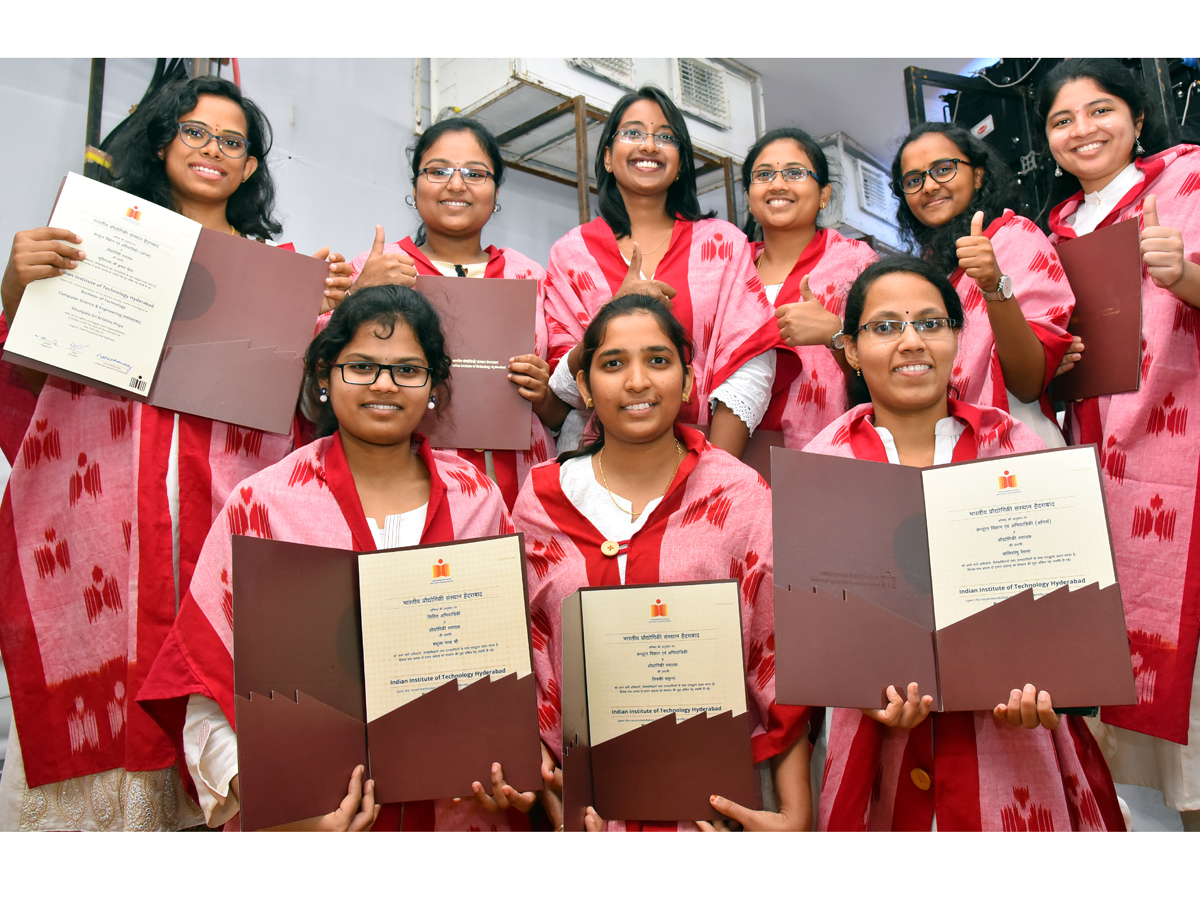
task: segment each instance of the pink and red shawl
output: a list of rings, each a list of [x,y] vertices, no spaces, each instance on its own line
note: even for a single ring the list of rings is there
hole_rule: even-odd
[[[531,410],[531,442],[529,451],[492,450],[494,474],[508,509],[512,509],[521,485],[532,466],[555,455],[554,436]],[[543,359],[547,359],[548,343],[544,314],[546,273],[538,264],[509,248],[489,247],[485,249],[489,257],[484,278],[534,279],[538,284],[533,352]],[[400,242],[384,245],[384,254],[406,254],[413,259],[418,274],[439,276],[443,274],[409,238],[405,237]],[[482,472],[486,472],[484,453],[473,449],[448,450],[472,462]],[[353,276],[356,280],[370,254],[365,252],[352,260]]]
[[[786,373],[785,360],[790,356],[800,359],[800,373],[782,390],[783,379],[777,374],[775,393],[759,428],[784,432],[786,447],[800,450],[817,434],[846,411],[848,399],[845,373],[829,349],[822,346],[789,347],[779,339],[777,319],[764,327],[774,327],[779,357],[777,373]],[[844,237],[834,229],[820,229],[801,254],[782,286],[774,302],[776,309],[788,304],[801,302],[800,283],[806,274],[809,278],[809,286],[816,299],[830,312],[843,319],[847,294],[855,279],[865,268],[878,259],[878,255],[865,243]],[[758,242],[751,245],[755,260],[761,256],[765,244]]]
[[[822,830],[930,830],[935,818],[938,831],[974,831],[1125,830],[1112,780],[1100,750],[1086,724],[1077,716],[1064,716],[1057,730],[1015,728],[995,721],[991,711],[934,713],[910,732],[885,726],[852,709],[833,709],[817,826]],[[1043,449],[1044,445],[1027,427],[1000,410],[949,400],[949,413],[966,426],[954,450],[954,462]],[[871,423],[872,405],[863,403],[829,426],[806,448],[806,452],[887,462],[884,447]],[[920,768],[930,777],[933,786],[923,791],[912,774]]]
[[[188,415],[179,415],[179,561],[176,581],[167,482],[174,413],[51,376],[41,390],[0,511],[0,565],[7,574],[0,592],[0,637],[29,785],[36,786],[113,769],[154,770],[171,766],[175,757],[171,741],[132,700],[175,618],[177,593],[186,589],[207,531],[234,484],[289,453],[293,439]]]
[[[137,698],[173,737],[182,758],[182,731],[188,697],[195,692],[217,701],[229,722],[235,723],[233,668],[231,536],[241,534],[324,547],[367,551],[377,549],[338,435],[316,440],[239,484],[230,496],[207,537],[179,614]],[[470,463],[444,451],[431,450],[418,434],[413,445],[431,475],[430,495],[421,543],[432,543],[513,533],[513,527],[497,488]],[[508,829],[509,817],[484,814],[472,803],[440,802],[405,804],[405,830],[444,828]],[[395,816],[380,816],[394,825]]]
[[[1039,401],[1043,414],[1057,427],[1057,420],[1046,390],[1071,342],[1067,329],[1075,304],[1074,296],[1052,244],[1035,223],[1006,209],[1003,215],[991,222],[984,233],[991,241],[1001,271],[1012,278],[1015,297],[1030,327],[1043,346],[1045,357],[1043,391]],[[951,381],[959,400],[1009,411],[1006,388],[983,295],[973,279],[959,268],[949,275],[963,306],[965,323],[959,336],[959,348]]]
[[[1138,706],[1103,708],[1101,717],[1106,723],[1183,744],[1188,743],[1191,695],[1200,631],[1200,429],[1188,421],[1189,407],[1200,404],[1200,311],[1154,284],[1143,267],[1141,389],[1072,404],[1074,442],[1099,444],[1112,532],[1139,697]],[[1181,230],[1188,260],[1200,264],[1200,146],[1181,145],[1135,162],[1145,179],[1118,202],[1100,227],[1140,215],[1146,195],[1156,194],[1160,224]],[[1049,222],[1056,242],[1077,236],[1065,221],[1083,201],[1080,192],[1053,210]]]
[[[786,750],[806,732],[808,708],[774,704],[774,626],[770,490],[760,476],[723,451],[711,446],[697,430],[677,425],[676,432],[688,451],[664,498],[627,545],[626,585],[736,578],[740,588],[744,657],[754,759],[758,763]],[[617,558],[604,556],[599,548],[606,539],[567,498],[560,487],[558,462],[535,466],[523,488],[514,511],[514,526],[525,534],[534,654],[542,741],[557,755],[561,746],[561,601],[581,587],[621,584]]]
[[[764,292],[743,233],[729,222],[711,219],[692,222],[676,220],[667,251],[653,276],[676,289],[672,311],[694,341],[696,390],[681,409],[678,421],[705,425],[709,421],[709,395],[746,362],[772,348],[778,341],[778,328],[772,333],[764,325],[774,325],[773,309]],[[546,279],[545,311],[552,367],[578,343],[595,313],[616,294],[629,268],[620,251],[610,225],[600,217],[572,230],[552,246]]]
[[[32,417],[38,397],[30,388],[16,366],[8,362],[0,361],[0,407],[5,411],[0,420],[0,449],[11,467],[20,451],[21,443]],[[8,337],[8,324],[4,314],[0,311],[0,352]]]

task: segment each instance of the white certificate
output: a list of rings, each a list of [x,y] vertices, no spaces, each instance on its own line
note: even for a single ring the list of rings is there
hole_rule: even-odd
[[[674,712],[679,721],[695,715],[732,711],[735,716],[746,712],[746,702],[738,591],[736,581],[695,584],[661,585],[581,592],[590,740],[593,746]]]
[[[1096,581],[1103,588],[1116,582],[1101,484],[1094,448],[1087,446],[965,463],[922,472],[936,625],[939,630],[1026,589],[1032,589],[1036,599],[1064,585],[1074,589]]]
[[[80,247],[88,257],[62,276],[34,281],[26,289],[6,343],[6,350],[144,397],[149,393],[169,327],[201,228],[197,222],[111,187],[71,172],[65,180],[49,225],[70,230],[83,239]]]
[[[490,539],[366,554],[359,556],[360,597],[367,720],[372,721],[456,677],[460,687],[484,677],[500,678],[515,672],[519,678],[532,673],[520,537],[512,535]]]

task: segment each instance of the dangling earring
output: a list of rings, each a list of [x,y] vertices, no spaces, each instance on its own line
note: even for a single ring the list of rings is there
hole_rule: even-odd
[[[591,409],[593,406],[593,402],[591,398],[585,398],[585,408]]]
[[[857,366],[854,366],[855,373],[856,377],[862,378],[861,372],[861,368]]]
[[[1062,177],[1063,173],[1060,166],[1056,165],[1055,171],[1054,173],[1055,177]]]
[[[328,402],[328,392],[326,388],[320,388],[319,402],[323,403]]]
[[[415,209],[416,205],[414,197],[410,194],[405,197],[404,202],[407,207],[411,209]]]
[[[431,410],[435,408],[435,399],[431,393],[429,400],[427,404],[427,408]]]
[[[1135,139],[1135,151],[1136,155],[1140,156],[1144,154],[1144,150],[1140,142],[1140,136]]]

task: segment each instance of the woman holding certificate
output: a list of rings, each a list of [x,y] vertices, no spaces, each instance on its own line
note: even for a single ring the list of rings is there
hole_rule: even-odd
[[[582,333],[601,307],[616,295],[642,293],[669,302],[672,312],[695,342],[696,388],[681,409],[681,422],[709,424],[713,443],[739,457],[771,398],[778,332],[744,237],[736,228],[701,211],[697,195],[693,149],[682,112],[662,90],[649,86],[618,99],[603,129],[596,164],[600,217],[569,232],[552,246],[548,267],[546,309],[553,391],[578,410],[567,418],[559,444],[574,449],[587,419],[574,380],[579,369]]]
[[[1124,830],[1114,787],[1089,730],[1078,717],[1055,714],[1049,694],[1030,685],[1017,688],[991,711],[930,713],[932,699],[911,683],[903,693],[889,686],[887,708],[880,710],[835,709],[831,718],[826,769],[819,806],[819,827],[829,830]],[[964,313],[958,293],[930,261],[893,256],[873,264],[857,279],[848,296],[843,330],[847,360],[870,393],[871,402],[858,406],[830,425],[807,446],[807,452],[923,467],[1044,448],[1032,431],[1003,411],[949,398]]]
[[[543,312],[545,272],[538,264],[510,248],[482,247],[481,234],[493,213],[500,210],[497,194],[506,168],[496,139],[484,126],[470,118],[449,118],[431,125],[410,150],[413,193],[409,200],[422,220],[416,241],[406,237],[398,243],[385,244],[383,226],[376,226],[376,240],[370,251],[352,259],[355,290],[380,283],[413,286],[415,275],[533,279],[539,284],[533,350],[509,361],[509,380],[532,405],[530,450],[526,451],[498,450],[458,450],[458,455],[470,460],[498,484],[510,510],[530,466],[552,457],[555,445],[552,430],[558,430],[569,408],[549,390],[548,343]]]
[[[180,789],[172,741],[132,701],[172,621],[214,515],[237,482],[288,454],[293,439],[153,407],[59,378],[28,372],[37,406],[14,467],[0,521],[0,557],[8,574],[0,600],[1,631],[14,705],[14,733],[0,786],[0,829],[179,829],[201,820]],[[208,228],[265,240],[280,230],[273,217],[274,185],[267,163],[272,131],[261,110],[229,82],[209,77],[166,86],[140,109],[113,149],[118,187],[177,211]],[[5,318],[12,320],[27,285],[76,267],[96,247],[80,246],[74,233],[43,228],[17,234],[2,284]],[[335,256],[325,299],[332,304],[348,283]]]
[[[188,769],[211,827],[227,822],[239,810],[237,737],[230,725],[234,720],[231,542],[233,534],[247,534],[315,546],[367,551],[512,533],[512,525],[498,489],[466,460],[432,448],[414,431],[426,410],[449,402],[449,361],[437,314],[419,293],[397,285],[362,289],[340,305],[306,353],[308,398],[319,411],[320,438],[238,485],[207,538],[179,616],[139,696],[165,722],[183,722],[182,743]],[[478,784],[476,802],[450,800],[408,804],[389,808],[385,824],[407,830],[502,830],[529,828],[525,814],[535,802],[535,794],[519,794],[504,784],[502,770],[495,772],[488,793]],[[373,785],[356,773],[341,809],[322,818],[295,824],[298,829],[367,830],[374,821]]]
[[[831,341],[840,331],[846,291],[858,273],[879,257],[866,244],[842,236],[834,229],[818,227],[817,217],[830,201],[833,188],[825,153],[809,135],[798,128],[781,128],[767,133],[748,150],[742,170],[749,208],[746,232],[751,240],[755,263],[768,298],[774,303],[779,341],[775,392],[760,427],[784,432],[786,446],[800,450],[823,428],[846,411],[847,401],[843,354]],[[785,391],[782,384],[784,374],[795,368],[797,357],[801,370]]]
[[[904,140],[892,163],[892,190],[900,201],[897,216],[901,233],[949,278],[960,297],[965,316],[959,350],[951,380],[957,399],[1007,411],[1030,427],[1049,447],[1065,445],[1046,391],[1072,341],[1066,330],[1075,301],[1054,249],[1036,224],[1006,208],[1016,205],[1016,187],[1010,171],[991,148],[964,128],[944,123],[927,123],[917,126]]]
[[[1200,540],[1195,511],[1199,510],[1200,444],[1196,428],[1187,429],[1187,410],[1200,400],[1196,341],[1200,310],[1200,146],[1180,145],[1165,149],[1152,119],[1152,107],[1139,80],[1115,60],[1071,59],[1050,71],[1037,102],[1064,192],[1079,189],[1050,212],[1053,240],[1063,243],[1123,220],[1137,218],[1141,227],[1141,377],[1139,390],[1076,402],[1071,409],[1077,442],[1099,444],[1116,557],[1139,695],[1137,707],[1104,708],[1095,729],[1117,782],[1156,787],[1170,806],[1181,811],[1185,830],[1200,830],[1200,699],[1196,663],[1200,615]]]
[[[759,830],[807,830],[811,817],[808,777],[807,708],[775,706],[770,490],[756,473],[705,441],[698,431],[675,423],[680,410],[695,394],[690,342],[681,324],[658,298],[632,292],[603,305],[583,334],[577,383],[585,408],[595,410],[597,431],[583,449],[532,469],[514,509],[514,525],[525,533],[534,649],[543,743],[556,750],[562,746],[562,599],[580,588],[736,578],[739,584],[744,666],[755,762],[773,761],[781,813],[750,811],[719,797],[712,800],[717,814]],[[676,829],[676,823],[608,822],[608,830]],[[592,811],[587,826],[594,831],[604,824]]]

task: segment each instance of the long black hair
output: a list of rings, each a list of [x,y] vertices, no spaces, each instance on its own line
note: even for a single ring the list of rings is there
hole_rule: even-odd
[[[111,147],[115,177],[115,186],[168,209],[176,209],[171,185],[160,152],[178,137],[178,120],[195,108],[201,95],[213,95],[230,100],[242,109],[247,122],[248,156],[253,156],[259,165],[228,199],[225,216],[231,225],[244,235],[265,240],[278,235],[283,227],[274,219],[275,189],[268,163],[273,137],[270,124],[263,112],[254,102],[243,96],[237,85],[225,79],[203,76],[165,86],[135,112]]]
[[[1144,116],[1139,140],[1147,156],[1167,148],[1165,129],[1155,110],[1143,81],[1131,70],[1113,58],[1073,58],[1064,60],[1051,69],[1039,86],[1036,102],[1036,108],[1043,126],[1041,136],[1048,153],[1045,129],[1049,115],[1060,91],[1069,82],[1085,79],[1095,82],[1103,92],[1113,95],[1126,103],[1135,122],[1140,114]],[[1062,175],[1052,179],[1051,202],[1057,203],[1082,189],[1076,176],[1061,168]],[[1136,149],[1131,153],[1130,162],[1136,155]]]
[[[996,151],[963,127],[949,123],[927,122],[916,126],[906,137],[896,152],[891,165],[891,189],[899,201],[897,216],[899,230],[909,249],[930,260],[947,275],[957,268],[956,242],[959,238],[970,235],[971,221],[977,211],[983,210],[985,228],[1008,208],[1016,208],[1019,203],[1016,183],[1013,175]],[[942,134],[958,147],[959,157],[975,169],[983,169],[982,183],[974,192],[970,202],[963,212],[942,226],[932,227],[920,222],[910,209],[900,183],[903,173],[901,159],[904,149],[922,136],[931,133]],[[960,169],[955,178],[973,177],[972,171]]]
[[[637,91],[625,94],[615,104],[601,132],[595,165],[600,214],[608,224],[618,239],[629,236],[631,227],[628,214],[615,176],[604,167],[604,149],[612,147],[622,118],[629,106],[641,100],[649,100],[659,105],[673,133],[679,140],[680,169],[678,179],[667,189],[666,212],[673,219],[695,221],[715,217],[715,211],[701,212],[696,185],[696,172],[693,146],[683,114],[664,91],[653,85],[646,85]]]
[[[308,409],[316,411],[318,436],[325,436],[335,432],[339,426],[331,404],[319,402],[321,391],[318,379],[330,377],[331,368],[340,353],[355,337],[362,326],[368,324],[377,326],[376,335],[383,339],[391,337],[398,322],[406,324],[412,331],[431,369],[431,392],[437,392],[439,414],[450,402],[450,359],[445,350],[445,339],[438,314],[424,296],[412,288],[388,284],[360,289],[344,300],[334,311],[326,327],[315,337],[306,350],[304,387]]]
[[[844,314],[842,333],[849,336],[847,340],[857,340],[866,298],[871,287],[882,277],[898,273],[907,273],[922,277],[938,289],[950,319],[956,324],[956,330],[961,328],[965,320],[960,297],[946,275],[934,263],[918,257],[897,255],[883,257],[863,270],[856,279],[848,292]],[[865,379],[856,375],[848,380],[849,403],[853,406],[872,400]]]
[[[452,117],[438,121],[425,130],[414,145],[410,146],[407,150],[412,176],[412,184],[415,189],[419,175],[421,159],[433,144],[442,136],[449,133],[470,132],[477,140],[488,158],[491,165],[495,187],[497,193],[505,175],[505,165],[497,139],[482,123],[470,117]],[[426,230],[423,221],[418,227],[413,243],[421,247],[426,241]]]
[[[609,323],[614,319],[623,316],[639,314],[651,314],[676,349],[685,373],[693,358],[693,346],[686,330],[662,302],[650,296],[637,294],[628,294],[615,298],[603,306],[589,324],[581,340],[582,350],[580,364],[586,383],[590,386],[590,371],[592,362],[596,353],[605,340]],[[574,457],[589,456],[598,452],[604,446],[604,428],[597,415],[596,423],[600,435],[596,440],[574,451],[567,451],[556,457],[559,464]]]
[[[813,137],[802,129],[794,127],[782,127],[767,132],[752,145],[747,152],[742,168],[743,189],[748,193],[752,182],[752,175],[755,164],[759,156],[768,145],[780,140],[791,140],[801,147],[810,161],[818,184],[821,189],[832,184],[829,163],[823,150]],[[761,240],[761,228],[748,208],[746,222],[743,230],[750,241]]]

